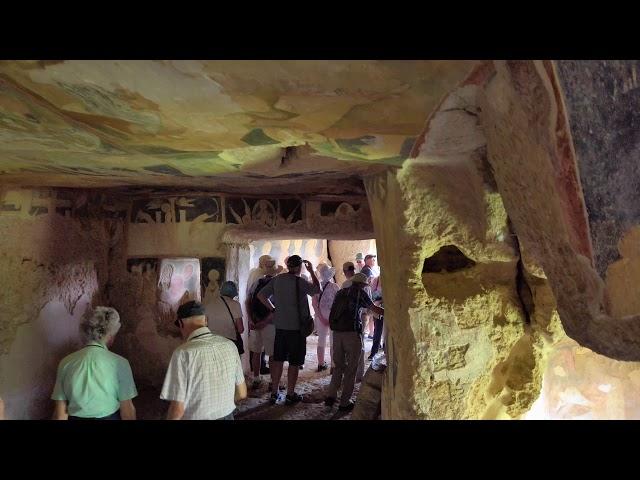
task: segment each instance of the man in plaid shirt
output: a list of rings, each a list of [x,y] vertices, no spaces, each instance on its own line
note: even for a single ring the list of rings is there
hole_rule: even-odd
[[[178,308],[176,324],[179,328],[183,337],[186,341],[175,350],[172,356],[161,393],[160,398],[171,402],[167,416],[168,420],[214,420],[219,419],[232,420],[236,402],[247,397],[247,391],[241,361],[235,344],[226,338],[212,333],[207,326],[207,322],[203,305],[196,301],[191,301]]]

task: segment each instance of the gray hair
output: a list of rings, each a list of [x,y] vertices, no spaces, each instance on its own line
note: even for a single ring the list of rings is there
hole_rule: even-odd
[[[100,341],[110,336],[114,336],[121,327],[119,313],[113,308],[109,307],[97,306],[89,317],[80,325],[81,331],[85,336],[88,341]]]

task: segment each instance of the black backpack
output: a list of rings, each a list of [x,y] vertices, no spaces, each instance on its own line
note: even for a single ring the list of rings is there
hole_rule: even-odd
[[[272,277],[267,278],[263,278],[259,279],[255,290],[252,295],[251,302],[252,316],[259,320],[265,319],[270,312],[270,310],[258,299],[257,295],[260,291],[263,288],[271,281]]]
[[[351,288],[342,289],[338,291],[332,305],[329,320],[331,331],[352,331],[361,332],[361,327],[358,312],[359,297],[362,293],[358,287],[356,299]]]

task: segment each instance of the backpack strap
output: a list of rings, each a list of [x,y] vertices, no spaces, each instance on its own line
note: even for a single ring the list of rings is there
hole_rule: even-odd
[[[360,301],[360,295],[362,291],[362,289],[358,287],[357,286],[358,290],[356,301],[355,315],[354,320],[354,324],[356,332],[358,332],[358,329],[360,317],[360,307],[359,309]]]
[[[295,275],[294,276],[296,284],[296,302],[299,320],[300,323],[302,321],[302,317],[301,313],[299,295],[299,279],[300,278]]]
[[[325,287],[321,289],[320,295],[319,295],[317,303],[318,307],[318,310],[320,314],[321,316],[322,314],[320,306],[321,300],[325,290],[329,283],[328,281],[326,285],[325,283]],[[324,319],[324,316],[323,317]]]
[[[223,296],[220,296],[220,297],[225,305],[230,316],[236,333],[237,334],[239,333],[237,329],[237,327],[235,323],[235,320],[226,301]]]

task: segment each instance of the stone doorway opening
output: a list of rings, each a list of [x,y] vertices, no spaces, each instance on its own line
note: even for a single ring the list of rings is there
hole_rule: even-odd
[[[323,402],[326,389],[331,379],[331,369],[318,371],[318,346],[319,338],[317,330],[307,338],[306,356],[305,363],[299,374],[296,391],[304,396],[304,400],[299,404],[292,407],[284,406],[280,400],[275,406],[269,403],[269,386],[271,379],[269,374],[262,375],[262,382],[259,388],[249,389],[249,397],[239,404],[236,419],[241,420],[294,420],[298,419],[315,420],[348,419],[351,414],[339,414],[336,408],[331,409],[324,406]],[[240,267],[236,277],[240,279],[240,302],[245,310],[248,286],[256,276],[259,259],[262,255],[270,255],[276,260],[276,264],[284,267],[286,258],[295,254],[310,261],[316,267],[322,262],[336,269],[334,280],[340,286],[345,280],[341,265],[349,261],[356,263],[357,253],[377,255],[376,239],[354,240],[309,239],[264,239],[250,242],[244,249],[245,261],[237,262]],[[359,376],[364,375],[371,362],[367,359],[372,347],[372,338],[365,338],[364,367]],[[246,376],[250,379],[249,353],[247,348],[242,358]],[[325,362],[330,365],[331,361],[330,341],[326,339]],[[288,365],[285,361],[283,374],[280,383],[284,389]],[[356,400],[360,387],[360,382],[357,382],[352,399]],[[314,315],[313,302],[309,299],[310,312]],[[248,345],[248,338],[245,329],[245,345]],[[307,277],[308,273],[303,271],[303,276]]]

